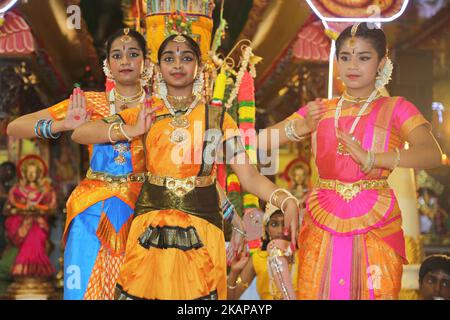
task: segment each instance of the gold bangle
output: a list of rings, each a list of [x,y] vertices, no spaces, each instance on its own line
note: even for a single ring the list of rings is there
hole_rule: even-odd
[[[113,125],[113,129],[112,129],[117,138],[116,141],[122,141],[127,140],[125,136],[123,134],[121,130],[120,124],[118,123],[114,123]]]
[[[277,207],[276,203],[278,199],[278,197],[276,193],[283,190],[282,188],[277,188],[279,189],[274,190],[271,194],[269,198],[269,203]]]
[[[124,124],[122,123],[120,123],[119,126],[121,132],[124,137],[129,141],[133,140],[132,139],[125,131],[123,127]]]
[[[361,167],[361,171],[367,174],[370,170],[372,170],[374,164],[375,156],[374,152],[370,150],[368,150],[368,159],[366,163],[362,166]]]
[[[237,287],[240,283],[242,286],[243,288],[244,286],[244,289],[248,288],[249,284],[245,282],[243,282],[241,276],[238,276],[236,283],[236,285]]]
[[[298,202],[297,198],[296,198],[292,195],[290,195],[285,198],[283,200],[281,204],[280,208],[283,214],[285,213],[284,206],[285,202],[290,199],[292,199],[296,201],[298,207]]]
[[[243,282],[241,276],[239,275],[236,281],[234,286],[231,286],[227,281],[227,288],[231,290],[233,290],[237,288],[240,284],[244,289],[247,289],[249,286],[249,284],[245,282]]]
[[[113,123],[109,126],[108,131],[108,138],[111,144],[113,144],[117,142],[118,141],[113,140],[111,135],[111,131],[114,125],[114,123]]]
[[[232,290],[236,289],[238,284],[237,285],[237,280],[234,286],[229,285],[227,281],[227,288],[231,290]]]
[[[275,190],[274,190],[271,195],[269,199],[269,203],[278,208],[281,208],[282,202],[284,199],[279,198],[282,196],[278,193],[282,193],[288,197],[293,195],[288,191],[285,189],[279,188]]]

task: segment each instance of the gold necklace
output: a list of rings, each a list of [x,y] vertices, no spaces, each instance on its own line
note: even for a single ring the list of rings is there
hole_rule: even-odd
[[[346,101],[359,104],[363,102],[366,102],[370,97],[370,95],[365,97],[356,97],[352,96],[346,91],[344,91],[343,95],[342,93],[342,98]]]
[[[142,87],[141,87],[139,92],[136,94],[132,96],[128,97],[122,95],[116,90],[114,90],[115,98],[119,101],[125,104],[132,103],[136,102],[140,100],[144,92]]]
[[[174,129],[170,135],[170,141],[175,144],[182,143],[188,139],[189,134],[188,129],[190,125],[188,118],[188,116],[199,102],[200,102],[201,96],[197,95],[193,101],[188,107],[186,112],[181,115],[177,115],[175,109],[168,100],[168,96],[162,96],[162,99],[171,114],[173,118],[169,124]]]
[[[189,107],[193,100],[193,96],[183,97],[185,96],[174,96],[168,95],[167,98],[171,105],[175,111],[186,111]]]

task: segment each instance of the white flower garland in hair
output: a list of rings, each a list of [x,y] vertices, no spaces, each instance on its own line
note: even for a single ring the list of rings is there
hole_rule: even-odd
[[[103,62],[103,71],[105,75],[109,80],[114,81],[114,78],[108,66],[107,60],[106,58]]]
[[[386,57],[386,61],[384,66],[383,68],[378,74],[376,81],[375,86],[377,89],[381,89],[387,85],[390,81],[392,79],[393,65],[392,60],[388,57]]]

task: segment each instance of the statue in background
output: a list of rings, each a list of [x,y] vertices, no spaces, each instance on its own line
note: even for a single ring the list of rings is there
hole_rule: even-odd
[[[447,212],[439,205],[439,197],[443,192],[444,186],[431,176],[427,174],[425,170],[420,170],[416,176],[418,197],[418,206],[420,217],[420,221],[421,233],[425,236],[424,239],[425,244],[449,245],[449,237],[447,224],[449,219]]]
[[[302,158],[300,157],[293,160],[287,165],[285,171],[282,173],[281,177],[288,182],[288,189],[301,203],[305,202],[307,194],[309,187],[310,173],[310,169],[308,163]]]
[[[53,291],[51,284],[46,282],[55,274],[55,269],[50,260],[47,253],[47,245],[50,232],[47,218],[55,212],[56,204],[55,192],[47,176],[47,168],[43,160],[35,155],[28,155],[19,162],[17,169],[19,180],[10,190],[5,211],[7,218],[5,222],[5,228],[8,240],[14,245],[18,247],[18,253],[11,269],[11,273],[15,281],[7,291],[16,298],[23,295],[29,295],[33,296],[45,294]]]

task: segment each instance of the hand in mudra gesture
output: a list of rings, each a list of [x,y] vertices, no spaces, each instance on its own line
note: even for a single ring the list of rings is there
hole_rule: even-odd
[[[63,127],[64,131],[74,130],[75,129],[90,119],[92,113],[87,111],[86,106],[86,98],[84,92],[79,88],[74,88],[73,92],[70,98],[69,104],[66,116],[63,122]]]
[[[362,165],[366,163],[368,159],[368,154],[367,150],[363,149],[359,140],[355,137],[345,132],[338,128],[337,133],[338,141],[344,145],[345,151],[349,153],[352,158],[357,164]]]
[[[144,134],[149,131],[151,127],[156,119],[156,112],[162,108],[161,106],[153,107],[152,103],[150,102],[142,105],[140,109],[136,124],[132,127],[132,136],[136,137]]]

